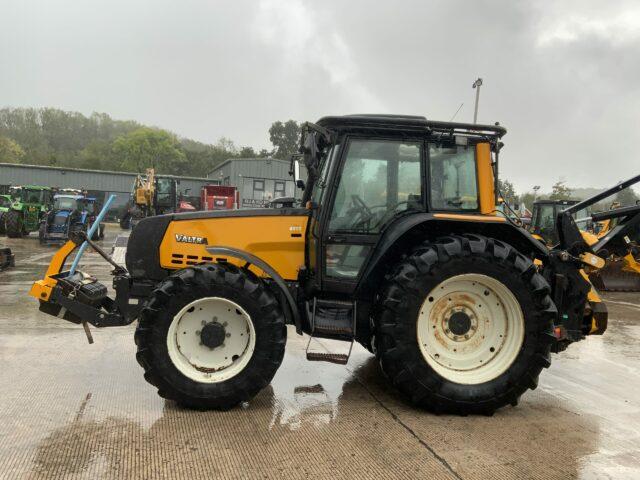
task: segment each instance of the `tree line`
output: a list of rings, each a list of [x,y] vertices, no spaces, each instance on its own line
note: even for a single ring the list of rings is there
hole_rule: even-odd
[[[53,108],[1,108],[0,113],[0,162],[17,163],[103,170],[139,172],[152,167],[159,173],[192,176],[205,176],[219,164],[230,158],[277,158],[286,159],[297,150],[301,126],[294,120],[274,122],[269,129],[269,135],[273,148],[257,150],[249,146],[237,146],[232,140],[222,137],[213,145],[182,137],[163,129],[143,125],[134,121],[115,120],[105,113],[94,113],[89,116]]]
[[[566,200],[584,200],[583,196],[576,194],[574,190],[568,186],[564,180],[558,180],[552,187],[552,191],[548,193],[526,192],[518,194],[513,184],[507,180],[499,180],[499,186],[500,196],[513,207],[523,205],[531,211],[535,200],[542,200],[544,199],[561,201]],[[635,205],[640,200],[640,196],[631,188],[629,187],[617,193],[613,200],[623,206]],[[593,206],[593,211],[604,210],[608,210],[612,204],[612,199],[607,199]]]

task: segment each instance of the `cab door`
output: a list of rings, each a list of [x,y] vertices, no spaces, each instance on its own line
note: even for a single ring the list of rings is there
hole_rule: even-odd
[[[424,142],[420,139],[376,139],[351,137],[346,139],[336,170],[329,198],[322,202],[327,205],[321,215],[321,231],[318,263],[321,274],[323,291],[348,294],[355,290],[361,271],[384,229],[396,218],[410,211],[425,211],[425,201]]]
[[[322,256],[322,223],[329,206],[330,187],[331,183],[329,179],[333,178],[333,171],[340,156],[341,143],[337,141],[320,161],[318,177],[314,184],[310,201],[310,215],[306,231],[305,252],[305,263],[308,273],[305,286],[308,290],[316,290],[322,288],[322,271],[323,267]]]

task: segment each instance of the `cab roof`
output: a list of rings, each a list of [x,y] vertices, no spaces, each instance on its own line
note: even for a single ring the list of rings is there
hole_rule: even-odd
[[[50,187],[45,186],[29,185],[14,185],[9,188],[16,189],[39,190],[42,190],[49,191],[53,189]]]
[[[65,193],[61,194],[56,194],[54,195],[54,199],[61,198],[71,198],[77,200],[83,199],[86,198],[82,195],[76,194],[70,194]]]
[[[544,205],[548,204],[557,205],[572,205],[576,204],[580,201],[576,199],[563,200],[541,199],[539,199],[534,202],[534,206],[535,204]]]
[[[343,131],[384,131],[388,133],[398,133],[407,132],[416,133],[423,132],[427,134],[433,133],[444,134],[455,134],[501,138],[507,131],[505,127],[498,125],[489,125],[436,121],[429,120],[424,116],[377,114],[355,114],[342,116],[326,116],[317,121],[317,124],[330,130]]]

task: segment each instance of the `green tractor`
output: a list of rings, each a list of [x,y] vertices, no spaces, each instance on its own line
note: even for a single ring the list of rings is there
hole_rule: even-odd
[[[11,195],[0,195],[0,234],[5,234],[5,217],[4,217],[6,213],[10,208],[12,202]]]
[[[11,238],[19,238],[39,229],[40,221],[43,215],[51,208],[53,195],[53,190],[49,187],[27,185],[29,186],[16,186],[10,187],[11,202],[6,213],[2,214],[2,218],[7,236]]]

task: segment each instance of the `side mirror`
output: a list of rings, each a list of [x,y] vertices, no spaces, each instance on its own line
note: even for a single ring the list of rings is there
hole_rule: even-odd
[[[293,171],[294,181],[297,188],[304,189],[305,185],[304,181],[300,178],[300,164],[299,162],[296,158],[293,163]]]

